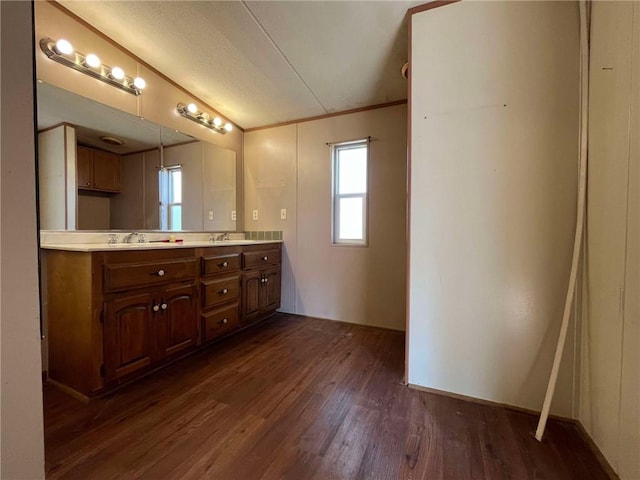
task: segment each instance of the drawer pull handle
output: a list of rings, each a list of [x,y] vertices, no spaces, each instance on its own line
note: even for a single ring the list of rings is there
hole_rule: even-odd
[[[268,256],[266,256],[262,257],[263,262],[264,261],[267,261],[268,260]]]
[[[228,323],[228,319],[226,318],[224,318],[222,319],[217,323],[223,324],[227,324]]]
[[[168,306],[166,303],[164,303],[161,305],[161,309],[163,310],[166,310]]]
[[[268,282],[268,278],[264,278],[264,283],[267,283]]]
[[[160,310],[160,306],[158,305],[154,305],[152,308],[154,312],[158,312]]]
[[[265,279],[263,278],[261,278],[260,281],[262,283],[264,283]]]
[[[221,267],[227,267],[229,265],[227,261],[225,261],[220,264],[218,265]]]
[[[162,269],[161,269],[155,274],[161,277],[165,275],[165,271]]]
[[[224,295],[228,293],[228,289],[226,288],[223,289],[218,292],[222,295]]]

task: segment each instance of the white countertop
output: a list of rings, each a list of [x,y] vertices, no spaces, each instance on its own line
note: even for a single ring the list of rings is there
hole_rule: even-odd
[[[189,248],[216,247],[247,245],[272,244],[282,243],[282,240],[225,240],[216,242],[202,241],[187,241],[171,243],[163,242],[127,243],[118,243],[114,244],[100,243],[44,243],[39,246],[43,249],[72,251],[83,252],[106,251],[141,250],[164,249]]]

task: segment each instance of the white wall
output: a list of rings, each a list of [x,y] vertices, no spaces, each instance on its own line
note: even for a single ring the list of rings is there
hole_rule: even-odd
[[[232,219],[232,212],[236,212],[237,219],[236,194],[236,175],[237,171],[236,152],[203,141],[202,172],[201,180],[203,192],[202,203],[203,210],[202,229],[206,231],[236,231],[236,221]],[[209,217],[209,212],[213,212],[213,221]]]
[[[405,321],[405,298],[406,138],[406,105],[401,105],[245,133],[245,230],[282,230],[284,238],[282,297],[282,311],[330,319],[403,330]],[[335,246],[331,245],[331,150],[325,143],[363,138],[373,136],[370,148],[369,247]],[[287,220],[280,220],[280,208],[287,208]],[[259,220],[252,220],[253,209],[259,210]]]
[[[541,408],[558,334],[570,267],[575,216],[577,177],[579,48],[577,3],[562,2],[462,2],[412,15],[411,60],[411,171],[408,381],[412,384],[537,410]],[[556,414],[574,415],[574,346],[570,335],[553,409]]]
[[[44,478],[44,456],[38,290],[35,179],[35,166],[33,104],[31,2],[0,2],[1,34],[1,94],[2,98],[0,176],[0,422],[0,478],[7,480]]]
[[[66,178],[65,125],[38,134],[38,152],[39,166],[38,170],[40,190],[39,194],[41,228],[51,230],[65,230],[67,225],[66,212]]]
[[[594,2],[592,12],[591,45],[588,206],[586,240],[586,275],[583,294],[582,363],[580,420],[606,458],[622,480],[640,479],[640,177],[640,5],[636,2]]]
[[[38,134],[38,158],[40,225],[42,229],[56,230],[75,229],[77,224],[76,206],[77,202],[76,145],[76,134],[74,128],[66,125],[62,125],[56,128],[42,132]]]

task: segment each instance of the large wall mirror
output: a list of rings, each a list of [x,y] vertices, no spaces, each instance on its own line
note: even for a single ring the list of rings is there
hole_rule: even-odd
[[[40,224],[43,230],[161,230],[236,231],[236,152],[199,140],[172,129],[161,126],[46,83],[37,83]]]

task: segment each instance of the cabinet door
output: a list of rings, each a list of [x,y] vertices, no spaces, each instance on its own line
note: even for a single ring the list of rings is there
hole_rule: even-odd
[[[263,293],[262,282],[262,276],[260,271],[252,271],[243,274],[242,287],[242,313],[243,311],[242,321],[246,323],[256,317],[261,313],[260,309],[261,297]]]
[[[95,150],[93,153],[93,188],[98,190],[120,192],[120,157],[116,154]]]
[[[143,369],[151,365],[156,356],[154,321],[154,317],[158,315],[153,313],[153,296],[149,293],[127,296],[123,296],[106,303],[106,311],[104,329],[105,383]]]
[[[264,292],[263,297],[263,303],[261,304],[261,308],[266,311],[274,310],[280,307],[281,289],[281,272],[280,268],[271,268],[263,271],[264,284],[263,289]]]
[[[197,289],[195,285],[188,285],[168,288],[161,294],[161,315],[158,322],[159,333],[158,339],[161,357],[169,357],[183,352],[196,346],[198,337],[197,294]]]
[[[78,145],[76,155],[77,175],[78,189],[92,189],[93,168],[92,150]]]

